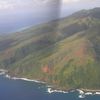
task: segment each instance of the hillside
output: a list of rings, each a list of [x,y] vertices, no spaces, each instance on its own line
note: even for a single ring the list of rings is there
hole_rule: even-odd
[[[45,81],[50,84],[52,84],[57,88],[63,89],[65,90],[79,88],[96,89],[100,89],[100,8],[93,8],[95,9],[87,10],[83,10],[75,13],[70,16],[67,17],[60,20],[54,20],[54,21],[43,24],[18,32],[5,36],[0,37],[0,68],[7,69],[9,74],[13,76],[21,77],[25,77],[29,78],[34,79]]]

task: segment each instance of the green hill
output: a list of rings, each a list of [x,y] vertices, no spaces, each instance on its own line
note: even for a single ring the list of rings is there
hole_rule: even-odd
[[[25,77],[29,78],[34,79],[45,81],[50,84],[52,84],[57,88],[66,90],[67,89],[83,88],[92,89],[100,89],[100,8],[93,8],[95,9],[87,10],[83,10],[75,13],[70,16],[67,17],[60,20],[54,20],[54,21],[32,27],[19,32],[14,33],[7,36],[4,36],[0,37],[0,68],[7,69],[9,74],[13,76],[21,77]]]

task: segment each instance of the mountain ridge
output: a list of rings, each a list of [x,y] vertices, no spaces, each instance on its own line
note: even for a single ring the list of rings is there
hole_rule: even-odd
[[[50,84],[53,84],[56,88],[65,90],[68,89],[82,88],[93,89],[99,89],[100,87],[100,82],[99,78],[100,76],[99,72],[100,68],[100,37],[100,8],[94,8],[94,9],[82,11],[77,12],[66,18],[60,19],[62,20],[57,20],[43,24],[24,30],[20,32],[16,32],[15,34],[11,34],[6,37],[2,38],[0,38],[0,67],[8,70],[8,74],[12,76],[21,77],[26,77],[31,79],[35,79],[45,81]]]

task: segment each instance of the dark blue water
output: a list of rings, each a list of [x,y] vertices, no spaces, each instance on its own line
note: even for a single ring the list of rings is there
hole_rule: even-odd
[[[0,100],[81,100],[78,96],[79,96],[79,93],[77,92],[69,93],[63,94],[65,93],[52,93],[50,95],[47,91],[46,85],[38,83],[24,81],[22,80],[14,80],[8,79],[3,76],[0,76]],[[82,100],[100,100],[100,96],[95,95],[93,96],[87,96],[84,98]]]

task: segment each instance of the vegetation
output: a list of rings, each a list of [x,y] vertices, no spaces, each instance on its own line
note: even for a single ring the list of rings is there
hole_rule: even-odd
[[[54,85],[56,87],[62,89],[86,88],[89,89],[99,89],[100,87],[100,8],[93,8],[95,9],[88,10],[84,10],[77,12],[66,18],[60,19],[62,20],[57,20],[33,27],[32,27],[28,29],[5,36],[0,37],[0,68],[3,68],[8,70],[10,75],[20,77],[25,77],[33,79],[42,80]]]

